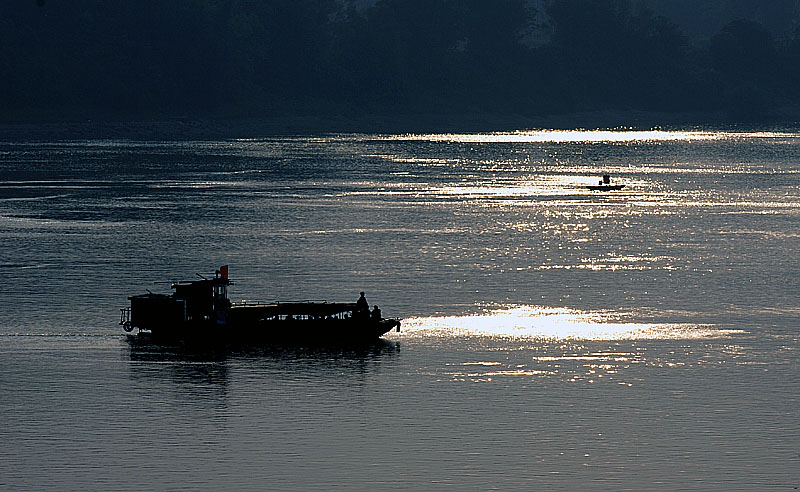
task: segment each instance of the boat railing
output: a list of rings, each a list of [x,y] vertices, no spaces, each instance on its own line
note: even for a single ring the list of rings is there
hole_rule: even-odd
[[[249,300],[243,299],[232,304],[239,306],[258,306],[273,305],[277,304],[277,301],[257,300]]]
[[[277,301],[255,300],[246,300],[244,299],[234,303],[234,305],[239,306],[267,306],[287,304],[317,303],[326,303],[329,301],[323,300],[310,300],[288,301]]]

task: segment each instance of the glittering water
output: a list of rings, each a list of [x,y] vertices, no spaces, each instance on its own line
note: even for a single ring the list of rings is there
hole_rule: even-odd
[[[793,490],[800,485],[798,334],[800,326],[800,132],[592,132],[574,131],[457,135],[347,135],[208,142],[96,141],[0,144],[0,264],[4,278],[0,310],[0,489],[40,489],[466,490]],[[153,282],[192,277],[229,263],[233,299],[354,301],[360,290],[388,316],[404,317],[403,329],[375,346],[355,348],[241,347],[162,347],[126,341],[115,323],[128,295],[167,287]],[[626,188],[610,194],[588,191],[604,172]]]

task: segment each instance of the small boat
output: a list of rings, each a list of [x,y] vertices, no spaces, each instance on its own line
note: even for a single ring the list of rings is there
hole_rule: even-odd
[[[610,191],[619,190],[625,187],[625,185],[587,185],[586,188],[593,191]]]
[[[228,268],[226,264],[214,273],[213,279],[203,277],[199,280],[172,282],[170,287],[175,291],[170,294],[149,293],[129,296],[130,306],[121,309],[120,324],[125,332],[132,336],[171,341],[227,341],[244,343],[263,342],[372,342],[394,329],[400,330],[400,319],[383,318],[377,306],[370,310],[363,292],[356,303],[315,302],[250,302],[232,303],[228,298],[228,286],[232,284],[228,277]]]
[[[586,188],[593,191],[609,191],[620,190],[626,186],[623,184],[610,184],[610,175],[606,174],[602,178],[597,185],[587,185]]]

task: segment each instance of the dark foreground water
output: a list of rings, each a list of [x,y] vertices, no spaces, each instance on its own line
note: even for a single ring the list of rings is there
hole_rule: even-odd
[[[352,135],[209,142],[88,141],[41,143],[0,142],[0,482],[7,490],[222,490],[796,490],[800,485],[800,299],[800,132],[540,132],[482,135]],[[369,347],[161,347],[126,340],[116,322],[128,295],[168,288],[153,281],[188,278],[230,264],[232,299],[355,301],[360,290],[388,316],[404,317],[403,331]],[[585,190],[605,171],[627,188],[609,195]]]

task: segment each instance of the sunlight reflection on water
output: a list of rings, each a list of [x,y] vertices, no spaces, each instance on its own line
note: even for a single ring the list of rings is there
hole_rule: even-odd
[[[506,306],[489,309],[480,313],[457,316],[412,317],[403,320],[403,331],[415,333],[469,336],[500,336],[518,338],[567,339],[578,340],[644,340],[667,339],[700,339],[721,337],[743,332],[728,330],[720,330],[708,325],[676,323],[627,323],[615,320],[613,315],[599,312],[592,313],[560,308],[554,308],[534,306]]]
[[[659,130],[639,131],[617,130],[540,130],[534,131],[501,132],[478,134],[420,134],[398,135],[385,137],[390,140],[407,140],[470,143],[509,143],[532,142],[575,142],[598,143],[644,141],[702,140],[710,140],[724,137],[727,134],[716,132],[688,131],[667,131]]]
[[[674,131],[656,130],[637,131],[624,129],[612,130],[531,130],[508,132],[497,132],[473,134],[421,134],[389,135],[378,138],[383,140],[406,141],[420,141],[466,143],[535,143],[539,142],[550,143],[611,143],[620,142],[671,141],[728,140],[755,139],[783,139],[782,143],[792,143],[797,137],[796,133],[784,132],[755,132],[747,133],[716,131]]]

